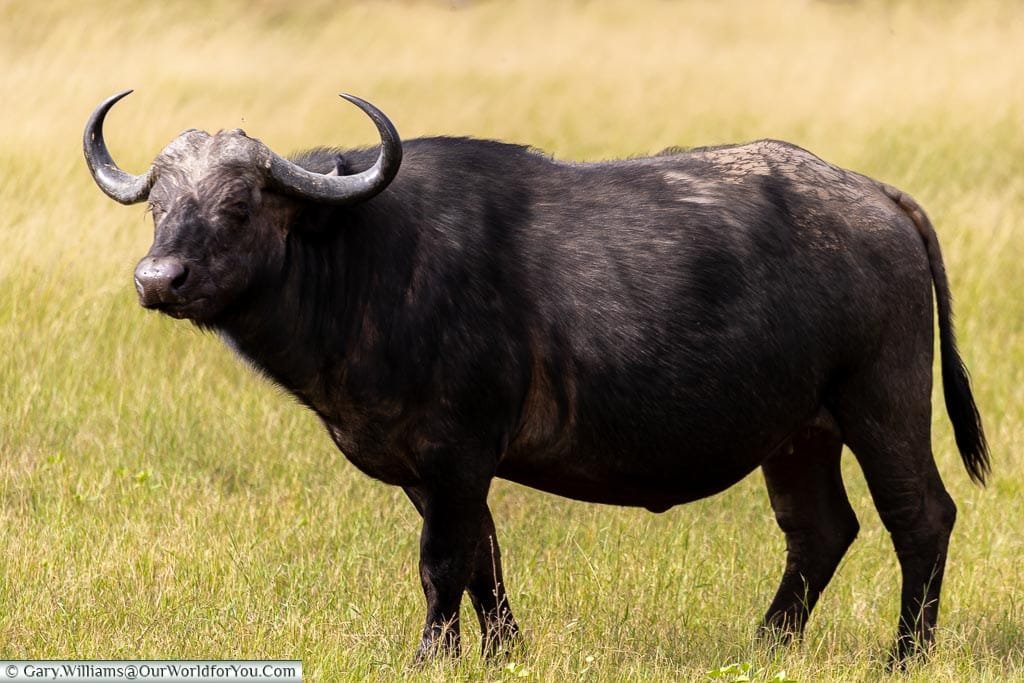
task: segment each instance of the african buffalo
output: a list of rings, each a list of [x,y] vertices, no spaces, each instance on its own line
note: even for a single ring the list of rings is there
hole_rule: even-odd
[[[386,116],[366,101],[342,94],[374,120],[382,140],[379,150],[316,149],[285,159],[239,129],[211,134],[189,129],[170,143],[142,176],[132,176],[116,166],[103,143],[103,118],[126,91],[99,104],[84,129],[85,158],[98,187],[121,204],[149,201],[156,226],[154,243],[134,273],[140,304],[214,332],[318,415],[338,448],[366,475],[403,488],[423,518],[419,569],[428,609],[417,657],[459,652],[459,602],[467,590],[481,624],[485,655],[505,649],[519,632],[508,603],[487,495],[494,476],[583,501],[644,507],[657,512],[722,491],[761,466],[788,552],[781,584],[763,620],[762,631],[787,638],[798,634],[859,528],[841,479],[840,456],[845,443],[858,460],[902,567],[901,610],[893,655],[897,661],[924,649],[933,639],[948,542],[957,511],[938,474],[930,446],[934,287],[945,401],[965,468],[981,484],[990,468],[980,417],[954,339],[949,288],[935,232],[918,203],[898,189],[830,164],[794,145],[768,139],[744,145],[668,151],[651,157],[596,163],[559,162],[527,147],[475,139],[439,137],[402,141]]]

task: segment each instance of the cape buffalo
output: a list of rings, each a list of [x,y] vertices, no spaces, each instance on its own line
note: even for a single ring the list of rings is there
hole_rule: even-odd
[[[98,187],[121,204],[149,201],[156,227],[154,243],[134,273],[140,304],[211,330],[316,413],[345,457],[369,476],[403,488],[423,518],[419,570],[428,608],[417,658],[459,651],[459,604],[467,590],[480,621],[485,655],[506,649],[519,633],[507,599],[487,493],[494,476],[583,501],[648,508],[657,512],[722,491],[760,466],[788,552],[781,584],[763,619],[763,633],[797,636],[859,528],[840,475],[842,445],[855,453],[903,570],[901,607],[893,656],[899,662],[931,643],[955,509],[935,465],[930,445],[934,290],[945,400],[964,465],[973,480],[983,484],[990,462],[980,419],[954,338],[950,293],[935,231],[919,205],[901,190],[827,163],[799,147],[770,139],[736,146],[668,150],[656,156],[597,163],[562,163],[525,146],[465,138],[424,138],[403,142],[384,113],[357,97],[341,95],[371,117],[382,139],[379,149],[316,149],[285,159],[242,131],[181,133],[142,175],[134,176],[116,166],[102,139],[104,116],[128,91],[105,100],[84,128],[85,157]]]

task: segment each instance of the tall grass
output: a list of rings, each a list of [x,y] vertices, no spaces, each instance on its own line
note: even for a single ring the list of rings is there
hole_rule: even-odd
[[[784,547],[757,474],[720,496],[661,515],[574,503],[497,481],[490,500],[504,545],[510,594],[530,644],[505,668],[480,662],[469,627],[464,661],[411,674],[404,668],[423,616],[415,562],[419,520],[400,492],[362,477],[335,451],[310,415],[243,367],[215,339],[136,308],[131,282],[133,263],[146,251],[152,228],[141,207],[117,207],[93,187],[80,156],[81,128],[99,100],[127,86],[139,89],[109,117],[108,142],[121,165],[138,173],[180,129],[243,127],[281,152],[318,144],[357,145],[374,142],[373,127],[334,94],[343,89],[369,98],[390,114],[403,135],[464,134],[527,142],[564,158],[597,159],[768,136],[789,139],[841,164],[901,186],[922,201],[939,230],[956,301],[961,342],[992,444],[995,473],[987,490],[970,486],[938,400],[933,449],[961,515],[952,542],[936,653],[907,680],[1006,680],[1024,677],[1024,579],[1021,575],[1024,463],[1024,302],[1024,132],[1024,13],[1015,2],[727,2],[295,3],[278,0],[144,3],[0,1],[0,377],[0,657],[299,657],[310,680],[387,679],[403,675],[465,679],[701,680],[713,668],[736,661],[801,680],[874,680],[886,677],[880,663],[896,621],[899,572],[856,465],[846,462],[846,480],[863,529],[796,648],[774,653],[759,649],[751,635],[781,573]]]

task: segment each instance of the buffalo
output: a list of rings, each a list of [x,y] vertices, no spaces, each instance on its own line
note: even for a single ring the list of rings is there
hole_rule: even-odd
[[[902,569],[901,604],[892,656],[897,663],[926,649],[933,640],[948,543],[957,512],[932,458],[930,428],[935,308],[945,403],[970,478],[982,484],[991,466],[982,424],[954,337],[950,291],[935,230],[914,198],[891,186],[830,164],[799,147],[778,141],[666,151],[653,156],[592,163],[561,162],[526,146],[456,136],[401,141],[391,121],[371,103],[344,94],[376,124],[382,143],[370,149],[317,148],[285,159],[239,129],[212,134],[190,129],[172,141],[141,176],[124,172],[112,159],[102,138],[105,115],[130,90],[101,102],[86,123],[83,148],[94,181],[122,205],[148,201],[156,227],[153,244],[134,272],[140,305],[212,330],[257,368],[317,414],[336,445],[360,471],[403,489],[423,519],[419,569],[428,608],[416,658],[460,652],[459,605],[467,591],[480,621],[485,656],[505,651],[518,640],[486,496],[496,476],[572,499],[660,511],[720,492],[760,467],[788,550],[783,576],[759,632],[784,641],[798,635],[860,526],[845,494],[839,462],[845,444],[859,462]]]

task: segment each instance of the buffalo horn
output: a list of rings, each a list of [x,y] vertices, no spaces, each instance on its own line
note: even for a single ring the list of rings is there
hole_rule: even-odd
[[[379,109],[362,99],[342,92],[341,97],[356,105],[371,118],[378,130],[381,138],[380,152],[374,165],[363,172],[353,175],[322,174],[309,171],[272,152],[269,161],[269,174],[282,191],[295,196],[329,204],[349,204],[368,199],[383,190],[395,176],[402,160],[402,146],[400,138],[392,123]]]
[[[83,147],[87,164],[94,180],[103,192],[113,199],[123,204],[133,204],[143,201],[147,198],[154,179],[152,167],[141,175],[132,175],[120,169],[112,159],[106,146],[103,135],[103,125],[105,117],[114,104],[132,92],[127,90],[106,99],[94,110],[86,125],[83,140]]]

